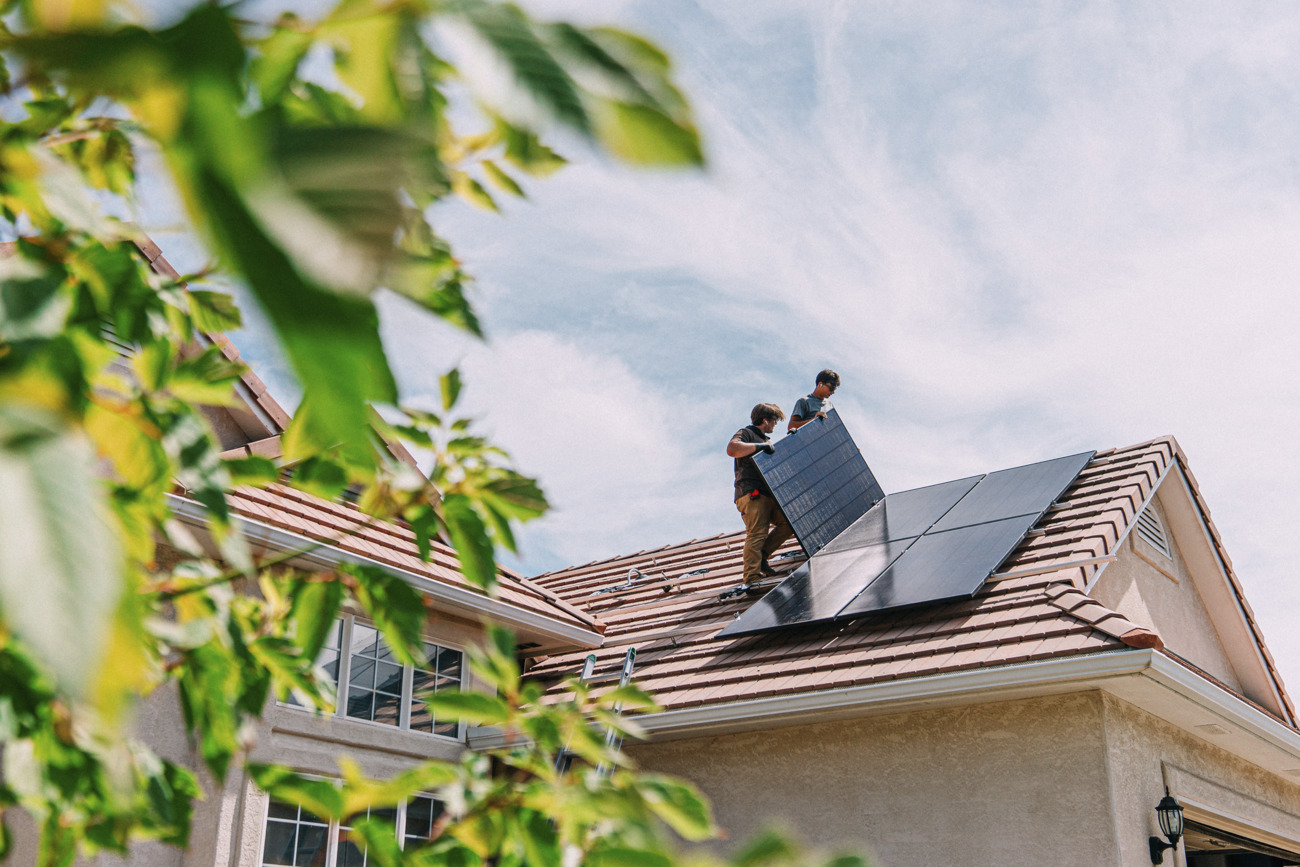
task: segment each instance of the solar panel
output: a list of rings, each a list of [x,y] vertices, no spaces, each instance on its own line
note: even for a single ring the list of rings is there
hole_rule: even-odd
[[[1017,546],[1034,521],[1028,516],[1019,516],[925,535],[919,538],[893,563],[870,582],[865,589],[835,616],[842,618],[886,609],[973,595],[981,587],[989,575]]]
[[[935,524],[934,531],[941,531],[983,522],[1021,515],[1033,515],[1037,517],[1056,500],[1096,452],[1087,452],[987,474],[976,487]]]
[[[831,619],[858,594],[862,587],[861,574],[879,575],[899,557],[913,540],[907,539],[835,552],[822,552],[797,569],[793,574],[755,603],[721,635],[736,634]]]
[[[775,454],[756,454],[755,462],[794,530],[798,541],[811,557],[885,497],[884,493],[834,409],[825,418],[817,418],[775,444]]]
[[[967,478],[888,495],[821,550],[826,553],[918,536],[926,532],[970,491],[984,477],[974,476]]]

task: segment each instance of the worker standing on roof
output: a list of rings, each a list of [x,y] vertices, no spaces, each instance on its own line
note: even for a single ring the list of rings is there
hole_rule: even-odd
[[[734,459],[735,475],[735,503],[743,518],[747,532],[743,561],[743,582],[747,585],[756,585],[763,576],[779,574],[768,564],[768,557],[794,534],[792,528],[754,462],[753,456],[760,451],[774,454],[775,448],[769,438],[784,415],[778,405],[760,402],[751,412],[751,424],[736,432],[727,445],[726,454]]]
[[[798,400],[795,405],[791,415],[788,427],[789,433],[794,431],[816,418],[825,418],[833,406],[829,399],[839,386],[840,380],[839,374],[829,368],[819,372],[816,377],[814,391]]]

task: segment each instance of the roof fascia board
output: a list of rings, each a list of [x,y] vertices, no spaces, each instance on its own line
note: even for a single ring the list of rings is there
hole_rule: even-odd
[[[452,612],[471,617],[485,617],[500,625],[522,630],[567,645],[582,647],[598,647],[604,642],[600,633],[575,627],[471,590],[447,584],[343,550],[335,546],[287,531],[241,515],[233,515],[231,519],[239,525],[249,541],[279,552],[304,551],[294,561],[324,569],[332,569],[345,564],[377,566],[405,580],[421,593]],[[207,531],[208,515],[205,506],[174,494],[167,494],[173,513],[187,525]]]
[[[1231,609],[1237,616],[1233,624],[1245,639],[1243,643],[1249,645],[1251,658],[1257,667],[1255,681],[1265,683],[1275,712],[1289,717],[1286,703],[1282,698],[1260,646],[1262,639],[1251,626],[1250,619],[1244,609],[1235,583],[1230,575],[1201,509],[1199,501],[1192,488],[1176,452],[1174,464],[1178,467],[1177,475],[1181,490],[1194,515],[1200,530],[1200,536],[1214,563],[1226,595]],[[1206,604],[1206,609],[1222,641],[1223,636],[1214,613],[1223,610],[1222,604]],[[1244,685],[1249,681],[1240,670],[1237,675]],[[1259,696],[1251,696],[1256,701],[1260,700]],[[1231,653],[1228,661],[1234,661]]]
[[[1296,758],[1296,767],[1300,767],[1300,731],[1265,713],[1231,692],[1199,675],[1164,654],[1156,654],[1146,679],[1174,692],[1231,725],[1236,727],[1268,747],[1288,753]],[[1283,769],[1273,767],[1274,773]]]

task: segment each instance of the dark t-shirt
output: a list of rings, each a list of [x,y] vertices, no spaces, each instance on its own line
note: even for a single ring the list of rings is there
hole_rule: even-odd
[[[770,489],[764,480],[755,463],[752,455],[734,459],[735,482],[734,499],[738,499],[756,490],[767,496],[772,496]],[[745,443],[769,442],[769,438],[756,425],[749,425],[739,430],[732,438]]]

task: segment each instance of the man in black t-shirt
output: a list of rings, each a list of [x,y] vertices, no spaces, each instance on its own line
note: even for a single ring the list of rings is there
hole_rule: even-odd
[[[743,518],[747,532],[743,561],[743,582],[748,585],[757,583],[765,575],[778,574],[768,565],[768,557],[793,535],[793,530],[755,464],[753,457],[758,451],[775,452],[769,438],[778,421],[784,418],[784,412],[775,404],[760,403],[751,410],[751,425],[740,429],[729,441],[726,452],[735,462],[735,503]]]

